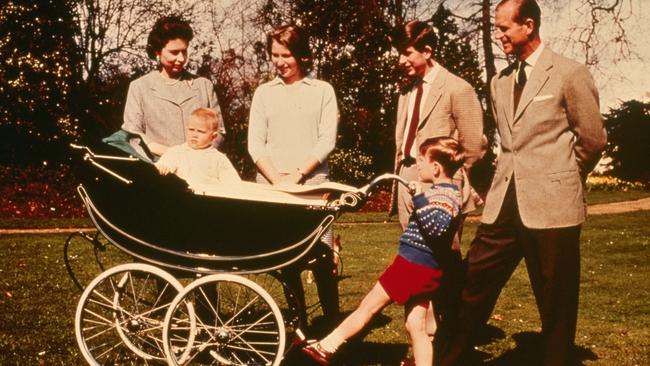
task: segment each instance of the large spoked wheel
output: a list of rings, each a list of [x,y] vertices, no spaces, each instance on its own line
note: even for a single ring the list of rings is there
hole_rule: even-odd
[[[300,315],[301,311],[299,302],[295,294],[282,279],[280,272],[267,272],[263,273],[250,275],[246,276],[267,291],[279,308],[283,318],[287,335],[292,335],[297,330],[304,326],[301,321]]]
[[[162,341],[162,328],[169,304],[184,287],[171,275],[157,267],[140,263],[130,263],[111,268],[98,276],[85,289],[78,304],[75,319],[75,330],[77,342],[86,361],[91,365],[108,365],[159,364],[165,359]]]
[[[261,286],[244,277],[230,274],[215,274],[198,279],[185,288],[172,302],[166,315],[163,334],[164,349],[169,365],[268,365],[277,366],[281,361],[286,340],[284,322],[279,308],[272,298]],[[193,318],[192,314],[187,314],[192,308],[196,319],[196,329],[190,325],[184,326],[180,319]],[[186,347],[191,344],[188,354]],[[191,308],[182,304],[192,304]]]

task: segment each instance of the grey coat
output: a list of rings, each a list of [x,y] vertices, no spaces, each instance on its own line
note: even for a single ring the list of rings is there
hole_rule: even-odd
[[[181,82],[173,86],[167,85],[159,71],[155,70],[135,80],[130,84],[125,107],[122,129],[140,135],[147,144],[153,142],[169,146],[178,145],[185,142],[185,124],[191,112],[201,106],[215,110],[221,117],[221,113],[213,85],[208,79],[185,73]],[[226,133],[222,122],[220,130],[222,135]]]

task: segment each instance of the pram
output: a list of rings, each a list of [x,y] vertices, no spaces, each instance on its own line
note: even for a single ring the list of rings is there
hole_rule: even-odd
[[[262,285],[245,275],[269,273],[301,259],[313,247],[341,213],[361,208],[377,183],[391,179],[408,184],[397,176],[386,173],[360,188],[338,184],[310,187],[287,187],[283,190],[246,183],[236,187],[215,187],[192,192],[185,182],[174,176],[160,176],[148,159],[132,151],[105,146],[89,147],[72,145],[83,155],[78,192],[97,230],[108,242],[136,259],[135,263],[122,264],[104,271],[86,286],[78,304],[75,317],[75,334],[83,356],[90,365],[124,364],[213,365],[278,365],[288,347],[287,340],[294,330],[286,319],[294,317]],[[189,283],[188,273],[197,278]]]

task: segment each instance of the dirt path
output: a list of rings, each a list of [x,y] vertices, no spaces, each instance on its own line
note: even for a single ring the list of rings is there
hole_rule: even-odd
[[[600,204],[588,206],[588,214],[591,215],[609,214],[629,212],[643,210],[650,210],[650,197],[632,201],[616,202],[604,204]]]
[[[650,210],[650,197],[637,200],[607,203],[591,205],[588,206],[588,215],[593,215],[612,214],[629,212],[643,210]],[[477,222],[480,220],[480,216],[469,216],[466,221],[473,222]]]
[[[588,206],[588,214],[593,215],[612,214],[629,212],[643,210],[650,210],[650,197],[632,201],[617,202],[602,204],[597,204]],[[53,228],[31,229],[0,229],[0,235],[9,234],[48,234],[81,232],[87,232],[94,231],[94,228],[84,227],[86,228]],[[473,222],[477,222],[480,220],[480,216],[469,216],[466,221]],[[362,224],[378,224],[376,223],[359,223]]]

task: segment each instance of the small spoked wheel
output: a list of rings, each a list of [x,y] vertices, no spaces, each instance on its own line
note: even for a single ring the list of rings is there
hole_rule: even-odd
[[[163,344],[169,365],[261,365],[278,366],[282,358],[286,340],[285,329],[281,312],[274,300],[263,288],[254,282],[241,276],[229,274],[215,274],[198,279],[185,288],[172,302],[166,315],[163,333]],[[185,320],[195,318],[196,326]],[[188,312],[194,311],[193,315]]]
[[[131,262],[132,258],[123,252],[111,245],[96,231],[93,235],[82,232],[76,232],[69,235],[64,243],[63,250],[64,254],[63,258],[66,269],[71,279],[77,288],[81,291],[98,275],[106,269],[118,264]],[[95,265],[92,265],[91,257],[95,259]]]
[[[75,330],[77,342],[84,357],[90,365],[106,365],[159,364],[165,359],[162,341],[163,322],[170,303],[184,287],[171,275],[157,267],[140,263],[130,263],[111,268],[98,276],[85,289],[78,304],[75,319]]]

